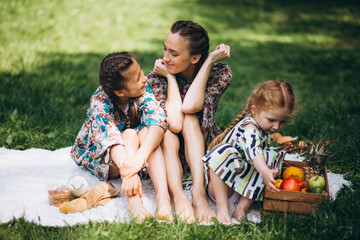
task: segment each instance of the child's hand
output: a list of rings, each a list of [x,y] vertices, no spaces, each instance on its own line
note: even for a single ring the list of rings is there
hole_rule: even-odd
[[[278,171],[269,168],[263,171],[263,178],[265,185],[271,190],[269,191],[276,192],[280,192],[280,189],[276,188],[274,184],[276,183],[276,180],[274,179],[274,175],[278,174]]]
[[[211,58],[211,59],[213,63],[226,59],[230,58],[230,46],[223,44],[221,44],[217,46],[214,51],[210,52],[208,57]]]
[[[119,169],[120,174],[122,179],[125,180],[123,179],[129,178],[137,174],[144,166],[146,158],[139,153],[136,153],[133,157],[129,157],[124,161]]]
[[[157,59],[155,62],[153,71],[154,71],[155,74],[165,77],[167,77],[169,74],[166,67],[162,62],[162,59]]]
[[[139,194],[140,197],[142,197],[142,185],[140,179],[140,177],[136,174],[131,177],[129,177],[125,179],[123,179],[121,187],[121,189],[124,194],[129,197],[135,196],[135,195]]]

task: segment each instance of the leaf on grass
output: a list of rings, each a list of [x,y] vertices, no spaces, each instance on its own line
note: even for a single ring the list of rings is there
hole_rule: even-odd
[[[10,116],[10,120],[13,122],[15,122],[18,117],[18,111],[16,108],[11,114]]]
[[[8,137],[6,139],[6,143],[9,145],[11,145],[13,141],[13,135],[12,134],[8,135]]]
[[[51,132],[47,134],[47,137],[50,138],[54,138],[55,136],[55,132]]]

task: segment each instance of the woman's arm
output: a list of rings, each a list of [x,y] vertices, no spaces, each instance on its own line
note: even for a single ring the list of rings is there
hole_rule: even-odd
[[[220,44],[220,45],[216,47],[214,51],[210,53],[200,69],[185,96],[182,105],[182,112],[186,114],[192,114],[198,112],[202,110],[204,105],[204,99],[206,86],[213,64],[219,61],[226,59],[230,57],[230,47],[224,44]]]
[[[158,59],[155,63],[154,69],[154,73],[167,78],[168,86],[167,93],[168,93],[165,105],[167,110],[167,119],[169,128],[172,132],[177,133],[182,130],[183,120],[184,116],[181,110],[182,102],[180,94],[178,85],[176,79],[174,75],[168,73],[164,64],[162,64],[162,60]]]

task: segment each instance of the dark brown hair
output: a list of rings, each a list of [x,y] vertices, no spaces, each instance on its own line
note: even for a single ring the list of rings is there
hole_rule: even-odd
[[[270,109],[277,108],[287,108],[289,116],[292,113],[295,107],[295,99],[293,91],[291,87],[288,83],[281,81],[274,81],[270,80],[263,83],[255,90],[252,93],[248,100],[247,105],[240,115],[239,114],[236,118],[225,131],[216,137],[211,143],[208,148],[209,149],[220,143],[228,132],[239,122],[243,119],[246,115],[251,113],[251,106],[254,105],[260,111],[266,111]]]
[[[100,65],[99,74],[99,82],[102,87],[104,91],[109,97],[114,106],[114,109],[123,115],[123,113],[118,106],[118,97],[115,92],[126,88],[127,79],[126,78],[126,72],[130,66],[134,63],[134,59],[129,52],[121,52],[119,53],[112,53],[106,56],[102,61]],[[139,125],[139,120],[137,112],[135,107],[133,103],[129,107],[129,117],[130,123],[128,127],[134,128]]]
[[[197,73],[206,59],[208,55],[209,49],[209,39],[207,31],[199,24],[195,23],[191,21],[179,20],[174,23],[171,28],[171,31],[173,34],[178,33],[182,37],[188,40],[188,45],[187,47],[191,55],[196,55],[201,54],[201,58],[196,65],[195,74]]]

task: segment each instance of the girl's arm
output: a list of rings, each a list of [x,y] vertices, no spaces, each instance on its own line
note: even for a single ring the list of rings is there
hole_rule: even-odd
[[[259,153],[253,159],[253,165],[258,172],[262,175],[265,185],[273,192],[278,192],[281,190],[277,188],[274,185],[276,181],[273,176],[279,172],[276,170],[270,169],[266,164],[264,155]]]
[[[260,138],[260,133],[257,127],[251,123],[250,123],[244,127],[243,136],[237,139],[237,143],[240,148],[244,149],[244,153],[246,158],[249,163],[253,165],[258,172],[262,175],[265,185],[273,192],[279,192],[280,190],[274,186],[275,182],[274,175],[278,173],[278,171],[269,168],[266,163],[264,153],[263,155],[262,150],[259,146],[261,141]]]
[[[185,96],[182,105],[182,112],[186,114],[192,114],[200,111],[203,109],[205,92],[206,87],[207,83],[213,64],[219,61],[226,59],[230,57],[230,47],[224,44],[221,44],[216,47],[214,51],[210,53],[200,69]]]
[[[146,161],[151,153],[159,146],[162,140],[164,132],[163,128],[157,125],[153,125],[149,127],[147,132],[146,137],[133,157],[127,161],[122,162],[119,168],[120,174],[123,179],[127,179],[133,176],[139,172],[144,166]]]
[[[171,131],[175,133],[179,133],[182,129],[184,115],[181,110],[182,102],[178,85],[176,79],[174,75],[168,73],[166,68],[164,64],[162,64],[162,59],[158,59],[155,63],[154,68],[154,73],[167,78],[168,86],[167,93],[168,93],[165,105],[167,110],[167,116],[168,126]]]

